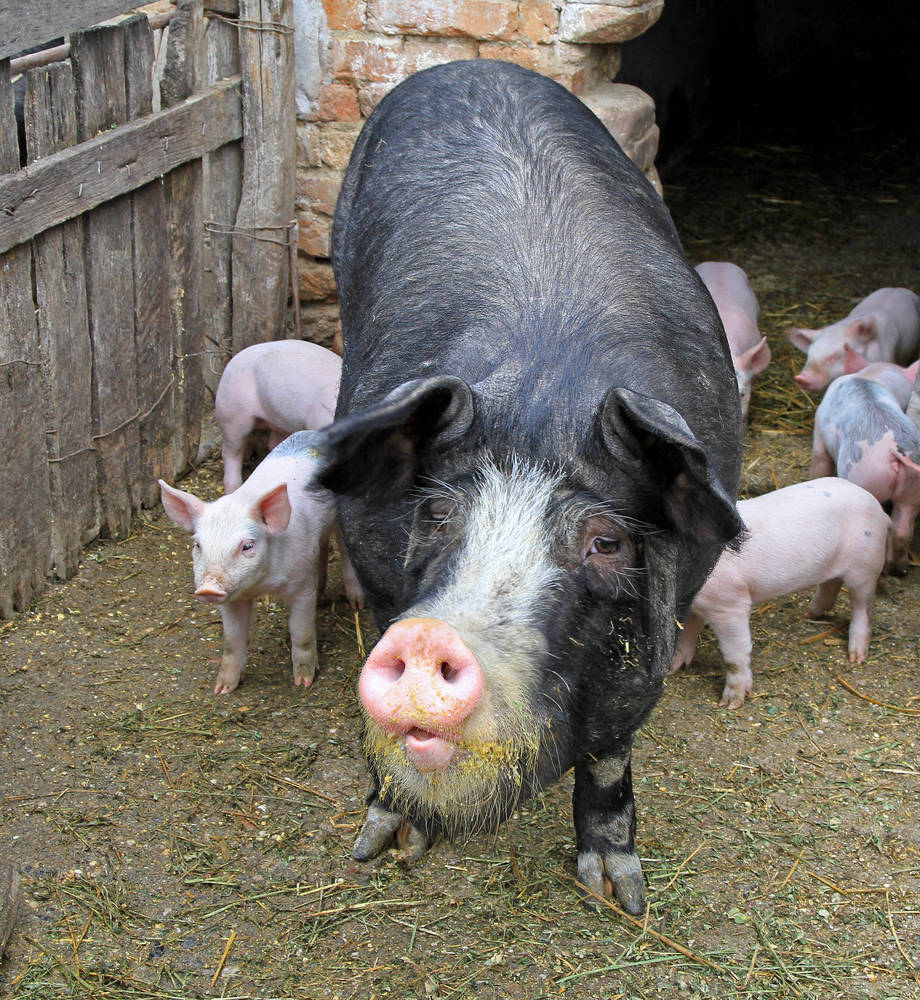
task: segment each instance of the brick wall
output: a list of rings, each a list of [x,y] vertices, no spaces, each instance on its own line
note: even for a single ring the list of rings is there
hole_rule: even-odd
[[[297,75],[298,137],[296,210],[299,222],[299,289],[304,337],[331,346],[339,331],[336,289],[329,258],[330,229],[335,202],[351,149],[366,117],[385,94],[410,73],[456,59],[493,58],[514,62],[552,77],[584,100],[608,127],[632,159],[660,191],[660,184],[654,164],[659,139],[653,100],[637,88],[613,82],[620,65],[620,45],[644,31],[659,18],[665,0],[397,0],[294,0],[298,56]]]

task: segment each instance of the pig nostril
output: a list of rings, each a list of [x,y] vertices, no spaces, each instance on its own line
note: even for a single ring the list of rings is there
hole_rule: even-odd
[[[446,661],[442,661],[439,668],[442,677],[449,683],[453,683],[460,671]]]
[[[379,671],[382,676],[391,683],[395,683],[401,678],[405,671],[406,667],[405,661],[397,657],[392,657],[387,663],[379,665]]]

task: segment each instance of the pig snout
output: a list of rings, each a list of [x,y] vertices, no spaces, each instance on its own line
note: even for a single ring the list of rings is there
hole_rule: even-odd
[[[414,618],[398,622],[389,628],[367,659],[359,679],[359,696],[370,718],[390,735],[404,737],[407,757],[421,772],[446,768],[457,747],[452,737],[471,713],[482,695],[483,679],[480,665],[454,628],[445,622],[431,618]]]
[[[824,388],[828,384],[826,376],[812,370],[806,368],[794,376],[795,382],[802,388],[807,391],[819,391]]]
[[[221,603],[227,598],[227,590],[221,581],[216,577],[212,575],[207,575],[201,581],[194,592],[196,597],[201,601],[209,603]]]

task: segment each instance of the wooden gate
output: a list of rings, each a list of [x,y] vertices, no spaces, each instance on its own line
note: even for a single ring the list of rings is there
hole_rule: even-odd
[[[111,24],[84,28],[138,5],[110,0],[67,0],[54,5],[8,0],[0,14],[0,396],[0,618],[26,606],[52,573],[63,579],[76,571],[81,547],[100,533],[124,537],[138,508],[156,503],[158,476],[173,482],[196,458],[206,395],[229,356],[247,344],[283,335],[289,276],[294,160],[292,0],[180,0],[174,8],[161,2]],[[48,56],[8,57],[11,53],[69,33],[69,43],[50,52],[53,63],[27,68]],[[19,96],[26,149],[20,150],[14,97]]]

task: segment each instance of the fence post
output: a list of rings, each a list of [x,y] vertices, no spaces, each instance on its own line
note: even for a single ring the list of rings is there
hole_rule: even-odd
[[[240,45],[243,109],[243,171],[242,190],[233,242],[232,274],[233,294],[233,347],[234,353],[251,344],[280,338],[284,333],[290,276],[289,263],[290,224],[294,215],[295,125],[293,25],[292,0],[240,0]]]

